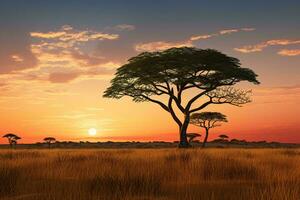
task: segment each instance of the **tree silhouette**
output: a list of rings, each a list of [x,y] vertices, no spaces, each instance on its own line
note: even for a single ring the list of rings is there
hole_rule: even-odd
[[[238,59],[228,56],[218,51],[210,49],[200,49],[189,47],[183,47],[181,48],[173,48],[159,52],[145,52],[129,59],[127,63],[117,69],[115,76],[111,81],[111,86],[106,89],[103,96],[105,97],[118,99],[127,96],[132,97],[134,102],[141,102],[148,101],[156,104],[166,111],[169,112],[173,119],[178,124],[180,138],[179,147],[189,147],[186,134],[190,119],[190,115],[205,108],[211,104],[230,104],[238,106],[250,102],[250,96],[251,91],[244,91],[230,87],[242,81],[247,81],[252,83],[259,84],[258,80],[256,79],[257,75],[250,69],[246,68],[242,68]],[[194,96],[185,96],[189,90],[193,91]],[[202,104],[197,103],[200,98],[204,101]]]
[[[57,141],[56,140],[54,137],[47,137],[43,139],[48,145],[49,148],[51,148],[51,144]]]
[[[21,139],[22,138],[12,133],[7,133],[9,134],[5,134],[3,137],[3,138],[7,138],[10,146],[11,148],[17,144],[17,140]]]
[[[197,137],[201,137],[201,134],[195,133],[188,133],[186,134],[188,139],[189,145],[192,141],[193,143],[193,140]]]
[[[218,112],[204,112],[200,113],[195,113],[191,115],[191,118],[190,123],[197,126],[201,127],[205,129],[205,136],[202,146],[204,148],[207,141],[209,133],[209,129],[213,128],[221,125],[217,122],[228,122],[226,116]]]
[[[223,140],[224,142],[224,140],[230,138],[226,135],[224,134],[220,134],[222,135],[219,135],[219,138]]]

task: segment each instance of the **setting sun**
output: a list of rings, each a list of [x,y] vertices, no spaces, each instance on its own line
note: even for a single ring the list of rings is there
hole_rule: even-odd
[[[95,128],[91,128],[88,130],[88,134],[91,136],[95,136],[97,134],[97,130]]]

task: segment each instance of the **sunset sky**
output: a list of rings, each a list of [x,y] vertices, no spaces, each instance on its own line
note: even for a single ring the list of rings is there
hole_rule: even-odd
[[[254,0],[250,1],[218,1],[214,0],[176,1],[167,0],[163,1],[99,1],[86,0],[78,1],[0,0],[0,133],[4,134],[9,132],[16,133],[22,137],[21,143],[37,142],[48,136],[53,136],[59,140],[90,141],[164,140],[171,141],[178,140],[177,126],[170,116],[158,106],[151,103],[133,103],[129,97],[118,100],[102,98],[103,91],[108,87],[116,68],[126,63],[127,59],[144,51],[163,50],[172,47],[193,46],[199,48],[213,48],[240,59],[242,66],[253,69],[259,76],[260,86],[244,83],[236,86],[253,90],[253,102],[240,108],[229,105],[216,105],[207,107],[204,111],[218,111],[227,115],[229,122],[211,131],[210,140],[225,132],[231,138],[288,142],[300,142],[300,22],[300,1],[293,0],[263,2]],[[90,128],[97,129],[97,134],[92,136],[87,133]],[[189,130],[193,132],[204,132],[198,128],[191,125]],[[7,143],[5,139],[1,138],[0,143]]]

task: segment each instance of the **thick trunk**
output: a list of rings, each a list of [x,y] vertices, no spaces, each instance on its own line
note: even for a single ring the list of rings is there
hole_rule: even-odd
[[[204,141],[203,140],[202,147],[204,148],[208,138],[208,129],[206,129]]]
[[[190,146],[188,141],[187,138],[187,134],[186,136],[188,125],[189,125],[190,117],[189,115],[186,115],[184,121],[184,122],[180,128],[179,130],[180,132],[180,137],[179,148],[188,148]]]

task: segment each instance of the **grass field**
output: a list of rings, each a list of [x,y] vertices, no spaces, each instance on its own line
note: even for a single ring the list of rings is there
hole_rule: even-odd
[[[197,199],[233,199],[300,200],[300,150],[294,149],[194,149],[185,150],[173,149],[99,150],[0,150],[0,199],[8,200],[39,199],[48,200],[71,200],[126,199],[178,199],[182,200]]]

